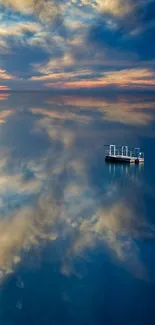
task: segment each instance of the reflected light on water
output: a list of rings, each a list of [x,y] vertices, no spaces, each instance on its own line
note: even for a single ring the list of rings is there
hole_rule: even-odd
[[[135,276],[147,279],[147,269],[140,258],[139,245],[138,241],[142,238],[149,238],[154,236],[154,229],[149,223],[140,209],[135,208],[135,201],[131,195],[135,190],[139,201],[144,183],[143,175],[144,171],[144,165],[126,165],[104,164],[104,156],[101,152],[109,136],[107,130],[106,123],[99,127],[95,114],[102,113],[103,122],[109,100],[102,101],[98,99],[85,99],[77,97],[75,105],[72,97],[59,97],[61,98],[46,99],[42,108],[35,107],[34,102],[24,109],[19,108],[1,111],[1,115],[5,121],[0,130],[1,135],[0,184],[0,209],[1,213],[0,226],[0,275],[2,283],[5,278],[17,270],[23,262],[24,254],[28,254],[34,249],[39,256],[43,248],[52,245],[63,246],[62,252],[59,256],[59,269],[65,275],[76,274],[76,263],[77,259],[85,258],[90,250],[92,251],[98,247],[103,247],[103,251],[108,252],[110,258],[132,272]],[[118,113],[119,126],[113,125],[116,140],[120,143],[121,133],[124,123]],[[114,111],[115,105],[111,103],[108,111]],[[125,100],[125,111],[128,116],[127,102]],[[127,137],[130,138],[131,133],[129,128]],[[97,162],[98,166],[97,171],[94,167]]]

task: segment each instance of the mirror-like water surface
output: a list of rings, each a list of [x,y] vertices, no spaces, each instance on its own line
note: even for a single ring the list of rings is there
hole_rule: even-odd
[[[154,304],[155,298],[155,225],[154,212],[155,190],[155,96],[139,94],[97,97],[74,95],[56,95],[32,93],[6,94],[0,94],[0,325],[46,325],[73,324],[77,325],[150,324],[154,324],[155,318]],[[139,165],[106,164],[104,160],[104,144],[124,144],[141,148],[145,153],[145,164]]]

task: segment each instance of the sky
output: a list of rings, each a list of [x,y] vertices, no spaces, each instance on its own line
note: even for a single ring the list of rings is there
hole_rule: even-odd
[[[88,91],[94,89],[105,90],[154,90],[155,86],[155,45],[154,41],[155,23],[155,0],[12,0],[0,0],[0,91],[11,90],[52,90],[57,91],[61,90],[66,91],[83,89]]]

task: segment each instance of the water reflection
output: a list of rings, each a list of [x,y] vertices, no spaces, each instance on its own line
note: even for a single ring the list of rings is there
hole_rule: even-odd
[[[114,115],[113,123],[104,121],[105,103],[101,100],[78,98],[61,97],[52,99],[47,97],[42,98],[43,106],[38,108],[38,99],[33,98],[33,102],[23,103],[28,106],[23,108],[21,98],[12,98],[12,107],[6,107],[1,111],[5,123],[1,124],[0,135],[0,233],[0,277],[2,287],[17,273],[16,286],[20,289],[27,290],[19,273],[21,268],[28,269],[32,262],[34,270],[38,262],[40,268],[44,261],[56,266],[58,273],[64,277],[83,276],[83,267],[81,261],[87,264],[88,258],[95,266],[95,252],[99,251],[102,257],[105,255],[111,265],[118,265],[129,272],[135,277],[147,282],[154,281],[152,274],[153,267],[151,260],[146,263],[143,253],[145,243],[154,239],[154,226],[147,214],[147,203],[145,196],[151,198],[149,190],[153,192],[154,184],[150,182],[147,184],[145,172],[148,167],[147,158],[145,165],[126,165],[104,164],[104,144],[111,141],[114,134],[117,143],[122,142],[122,134],[125,134],[124,141],[134,141],[134,145],[144,144],[141,137],[150,127],[149,123],[153,123],[153,113],[145,111],[146,119],[139,123],[139,113],[133,112],[138,118],[133,118],[134,124],[129,118],[129,125],[124,127],[127,122],[128,109],[125,103],[125,121],[118,113],[119,127],[116,121],[116,115]],[[21,313],[23,306],[22,301],[17,299],[16,307]],[[116,105],[111,103],[107,112],[114,111]],[[131,124],[142,125],[138,130],[131,128]],[[150,170],[154,176],[153,166],[149,165]],[[68,295],[63,292],[64,296],[68,301]],[[19,105],[14,109],[14,102]],[[137,109],[140,109],[139,105],[136,100]],[[152,109],[153,98],[150,104]],[[150,103],[144,104],[145,108]]]
[[[137,175],[141,177],[143,177],[144,167],[144,163],[138,164],[140,165],[132,164],[128,164],[123,163],[117,164],[108,162],[106,168],[108,168],[109,174],[113,176],[117,176],[118,178],[118,175],[125,177],[127,176],[131,176],[133,177]]]

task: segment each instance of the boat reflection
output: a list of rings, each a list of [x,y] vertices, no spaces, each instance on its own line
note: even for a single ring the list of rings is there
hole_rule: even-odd
[[[110,162],[109,162],[105,164],[106,168],[106,169],[110,175],[114,176],[118,175],[123,176],[129,176],[136,177],[144,172],[144,163],[138,164],[126,164],[122,163],[118,164]]]

